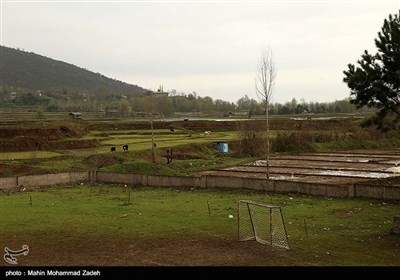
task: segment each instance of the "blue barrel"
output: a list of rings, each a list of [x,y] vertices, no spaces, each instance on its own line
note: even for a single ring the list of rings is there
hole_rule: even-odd
[[[217,148],[219,152],[224,153],[228,153],[228,143],[224,142],[217,142]]]

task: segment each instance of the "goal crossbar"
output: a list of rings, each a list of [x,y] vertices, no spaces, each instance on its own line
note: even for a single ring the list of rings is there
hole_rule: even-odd
[[[256,205],[269,208],[280,208],[280,206],[278,206],[266,204],[263,203],[250,200],[238,200],[238,203],[244,203]]]

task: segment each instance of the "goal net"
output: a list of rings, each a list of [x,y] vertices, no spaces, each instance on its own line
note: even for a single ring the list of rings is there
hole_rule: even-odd
[[[249,200],[237,200],[238,208],[238,240],[240,241],[255,240],[260,243],[270,245],[275,248],[280,249],[290,249],[289,245],[284,221],[282,211],[280,206],[269,205]]]

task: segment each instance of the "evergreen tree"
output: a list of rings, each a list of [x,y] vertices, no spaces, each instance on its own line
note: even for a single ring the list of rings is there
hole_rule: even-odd
[[[378,54],[372,55],[366,49],[361,60],[357,60],[358,66],[348,64],[348,70],[343,72],[345,76],[343,80],[351,90],[351,102],[359,108],[366,106],[378,109],[376,115],[365,124],[370,125],[374,124],[383,131],[390,129],[398,129],[400,124],[400,9],[399,14],[391,15],[385,20],[377,39],[375,39],[375,44],[378,49]]]

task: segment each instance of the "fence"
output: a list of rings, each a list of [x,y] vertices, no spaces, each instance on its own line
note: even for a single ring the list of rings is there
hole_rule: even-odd
[[[394,200],[400,200],[400,186],[378,185],[367,184],[335,185],[301,182],[270,180],[255,178],[236,177],[211,175],[193,176],[172,176],[150,175],[127,174],[91,171],[86,172],[76,172],[25,176],[5,178],[0,178],[0,190],[13,190],[21,187],[32,188],[45,186],[75,184],[90,182],[91,183],[105,183],[118,184],[139,185],[164,187],[191,187],[214,188],[229,188],[263,190],[270,192],[281,193],[296,193],[316,196],[337,197],[355,197],[372,198]]]

